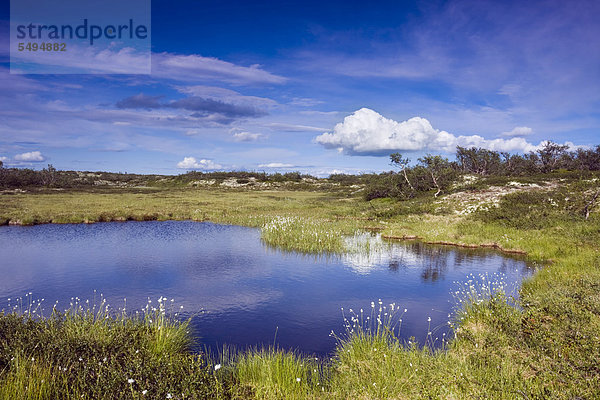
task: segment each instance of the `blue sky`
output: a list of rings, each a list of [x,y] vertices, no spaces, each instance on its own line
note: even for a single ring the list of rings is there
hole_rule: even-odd
[[[189,170],[242,169],[272,172],[297,170],[320,175],[333,173],[390,170],[388,154],[398,151],[414,160],[425,153],[451,154],[456,145],[473,145],[504,151],[521,152],[534,150],[545,139],[577,147],[600,144],[600,23],[600,3],[596,1],[477,1],[417,2],[401,1],[369,3],[348,1],[340,2],[281,1],[275,2],[181,1],[173,2],[154,0],[152,4],[152,73],[148,75],[106,74],[55,75],[9,74],[9,3],[4,0],[0,14],[0,158],[6,165],[40,168],[49,163],[60,169],[176,174]],[[126,66],[136,61],[129,53],[109,54],[112,65]]]

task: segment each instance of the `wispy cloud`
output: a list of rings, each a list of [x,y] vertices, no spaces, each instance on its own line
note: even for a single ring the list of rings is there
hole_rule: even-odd
[[[293,100],[288,103],[291,105],[303,107],[310,107],[325,103],[324,102],[324,101],[311,98],[299,98],[297,97],[292,99]]]
[[[0,95],[3,95],[13,97],[17,94],[31,92],[48,90],[45,86],[32,79],[25,76],[10,74],[8,69],[0,67],[0,86],[2,89]]]
[[[221,87],[200,85],[192,85],[190,86],[175,86],[175,89],[181,93],[193,96],[217,100],[232,104],[262,108],[270,108],[279,105],[276,101],[268,98],[256,96],[249,96],[233,90]]]
[[[231,118],[248,117],[260,117],[268,114],[267,111],[251,106],[236,105],[216,100],[203,98],[194,96],[170,102],[166,106],[170,108],[174,108],[183,109],[200,113],[200,115],[204,115],[212,113],[217,113]]]
[[[94,46],[81,46],[69,43],[69,51],[59,54],[52,52],[19,52],[16,61],[36,65],[41,65],[44,72],[50,72],[61,73],[66,67],[70,73],[78,72],[83,73],[112,74],[146,74],[150,72],[150,63],[151,57],[149,52],[141,51],[128,47],[117,49],[105,48]],[[12,73],[27,73],[29,70],[20,70],[13,68]]]
[[[235,85],[268,84],[281,84],[288,80],[284,77],[273,74],[262,69],[260,65],[240,66],[233,63],[210,57],[204,57],[196,54],[184,55],[164,52],[152,54],[152,75],[158,77],[182,81],[197,82],[205,80],[215,80]]]
[[[56,71],[60,74],[60,68],[68,67],[86,73],[111,74],[147,74],[151,70],[152,77],[187,82],[217,81],[237,85],[272,84],[281,84],[286,82],[287,78],[267,72],[259,65],[242,66],[212,57],[206,57],[196,54],[180,54],[165,52],[151,54],[146,51],[140,51],[130,47],[120,48],[105,48],[93,46],[79,46],[75,44],[70,44],[69,51],[58,56],[52,52],[19,52],[19,60],[23,62],[44,65],[50,67],[57,67]],[[19,72],[16,68],[13,72]]]
[[[142,108],[149,109],[160,108],[165,106],[159,102],[164,96],[161,95],[157,96],[151,96],[140,93],[140,94],[128,97],[117,102],[116,104],[117,108],[125,109],[130,108]]]
[[[261,168],[280,168],[285,169],[297,167],[293,164],[277,162],[270,162],[272,163],[259,164],[258,167]]]
[[[255,142],[265,138],[265,135],[258,133],[253,133],[245,131],[241,131],[243,132],[238,132],[233,134],[233,138],[235,142]]]
[[[161,102],[162,96],[151,96],[140,94],[125,98],[116,103],[117,107],[123,109],[135,109],[139,108],[150,109],[168,108],[177,109],[181,109],[194,112],[191,116],[198,117],[203,117],[212,114],[219,114],[229,118],[256,117],[267,115],[267,111],[252,106],[244,105],[239,105],[228,103],[218,100],[194,96],[166,102]]]
[[[303,125],[292,124],[282,123],[268,123],[264,125],[269,128],[277,131],[292,132],[309,132],[313,131],[320,132],[326,131],[326,129],[318,127]]]
[[[522,126],[520,127],[516,127],[510,131],[501,133],[501,136],[508,137],[521,137],[530,135],[533,133],[533,129],[528,127]]]

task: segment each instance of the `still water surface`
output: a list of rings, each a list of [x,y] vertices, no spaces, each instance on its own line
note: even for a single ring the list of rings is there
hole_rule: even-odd
[[[276,336],[278,346],[323,355],[332,351],[337,343],[328,333],[344,331],[340,307],[370,310],[371,301],[382,300],[408,310],[403,317],[401,336],[406,339],[413,336],[423,343],[426,337],[430,318],[435,337],[441,338],[455,303],[451,293],[472,274],[501,274],[509,287],[516,288],[523,277],[533,272],[524,260],[505,257],[496,252],[431,246],[414,243],[388,243],[371,254],[318,257],[274,250],[261,243],[259,229],[188,221],[101,223],[90,225],[41,225],[29,227],[0,227],[0,309],[8,308],[8,298],[22,297],[31,291],[35,299],[43,298],[47,310],[57,300],[60,308],[67,308],[72,296],[90,300],[102,293],[113,308],[123,307],[125,297],[128,310],[144,307],[150,297],[155,302],[160,295],[174,300],[175,310],[183,305],[183,316],[192,318],[192,328],[202,345],[215,350],[226,344],[242,348],[262,344],[272,344]]]

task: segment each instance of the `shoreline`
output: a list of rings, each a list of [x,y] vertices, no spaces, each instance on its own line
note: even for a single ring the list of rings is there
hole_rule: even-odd
[[[392,236],[394,235],[382,235],[383,239],[399,241],[418,241],[426,244],[448,246],[464,248],[470,249],[487,248],[495,249],[503,253],[523,255],[528,255],[528,252],[522,250],[516,249],[507,249],[503,247],[496,243],[468,244],[456,242],[444,241],[428,241],[416,235]]]
[[[467,249],[491,249],[496,250],[502,253],[527,256],[529,252],[518,249],[507,249],[496,243],[467,244],[458,242],[444,241],[429,241],[417,235],[407,235],[399,236],[382,234],[381,238],[386,240],[395,241],[417,241],[424,244],[445,246],[462,248]],[[162,221],[181,221],[208,222],[218,224],[226,224],[222,222],[216,222],[209,219],[189,219],[191,218],[173,219],[147,218],[137,219],[133,217],[118,217],[108,220],[88,221],[84,220],[80,222],[56,222],[52,221],[46,222],[23,223],[19,220],[0,221],[0,226],[22,226],[22,227],[53,224],[57,225],[78,224],[90,225],[97,223],[122,222],[139,222]],[[363,227],[358,229],[368,232],[373,232],[382,231],[386,228],[378,227]],[[254,227],[248,225],[240,224],[231,224],[246,227]]]

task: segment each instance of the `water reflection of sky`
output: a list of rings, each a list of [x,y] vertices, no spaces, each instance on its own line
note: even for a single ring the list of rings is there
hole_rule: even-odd
[[[242,347],[273,342],[276,333],[279,346],[322,354],[333,350],[335,343],[328,333],[343,329],[340,308],[370,309],[370,302],[379,299],[407,309],[401,332],[403,339],[413,336],[422,341],[426,335],[429,316],[438,336],[444,332],[448,314],[454,306],[451,293],[468,274],[502,274],[507,283],[515,285],[530,271],[525,261],[504,257],[496,252],[435,247],[414,243],[385,243],[378,236],[369,237],[369,253],[355,252],[339,257],[317,257],[271,250],[261,243],[259,229],[184,221],[107,223],[89,225],[43,225],[31,227],[1,227],[0,307],[7,307],[7,300],[32,292],[34,298],[44,298],[48,308],[58,299],[60,306],[67,307],[71,297],[92,298],[95,290],[105,296],[114,307],[122,306],[126,297],[128,309],[141,308],[149,297],[155,299],[161,296],[174,299],[176,307],[183,305],[185,316],[191,316],[194,331],[204,345],[215,349],[226,343]],[[362,241],[368,236],[360,236],[348,240]]]

